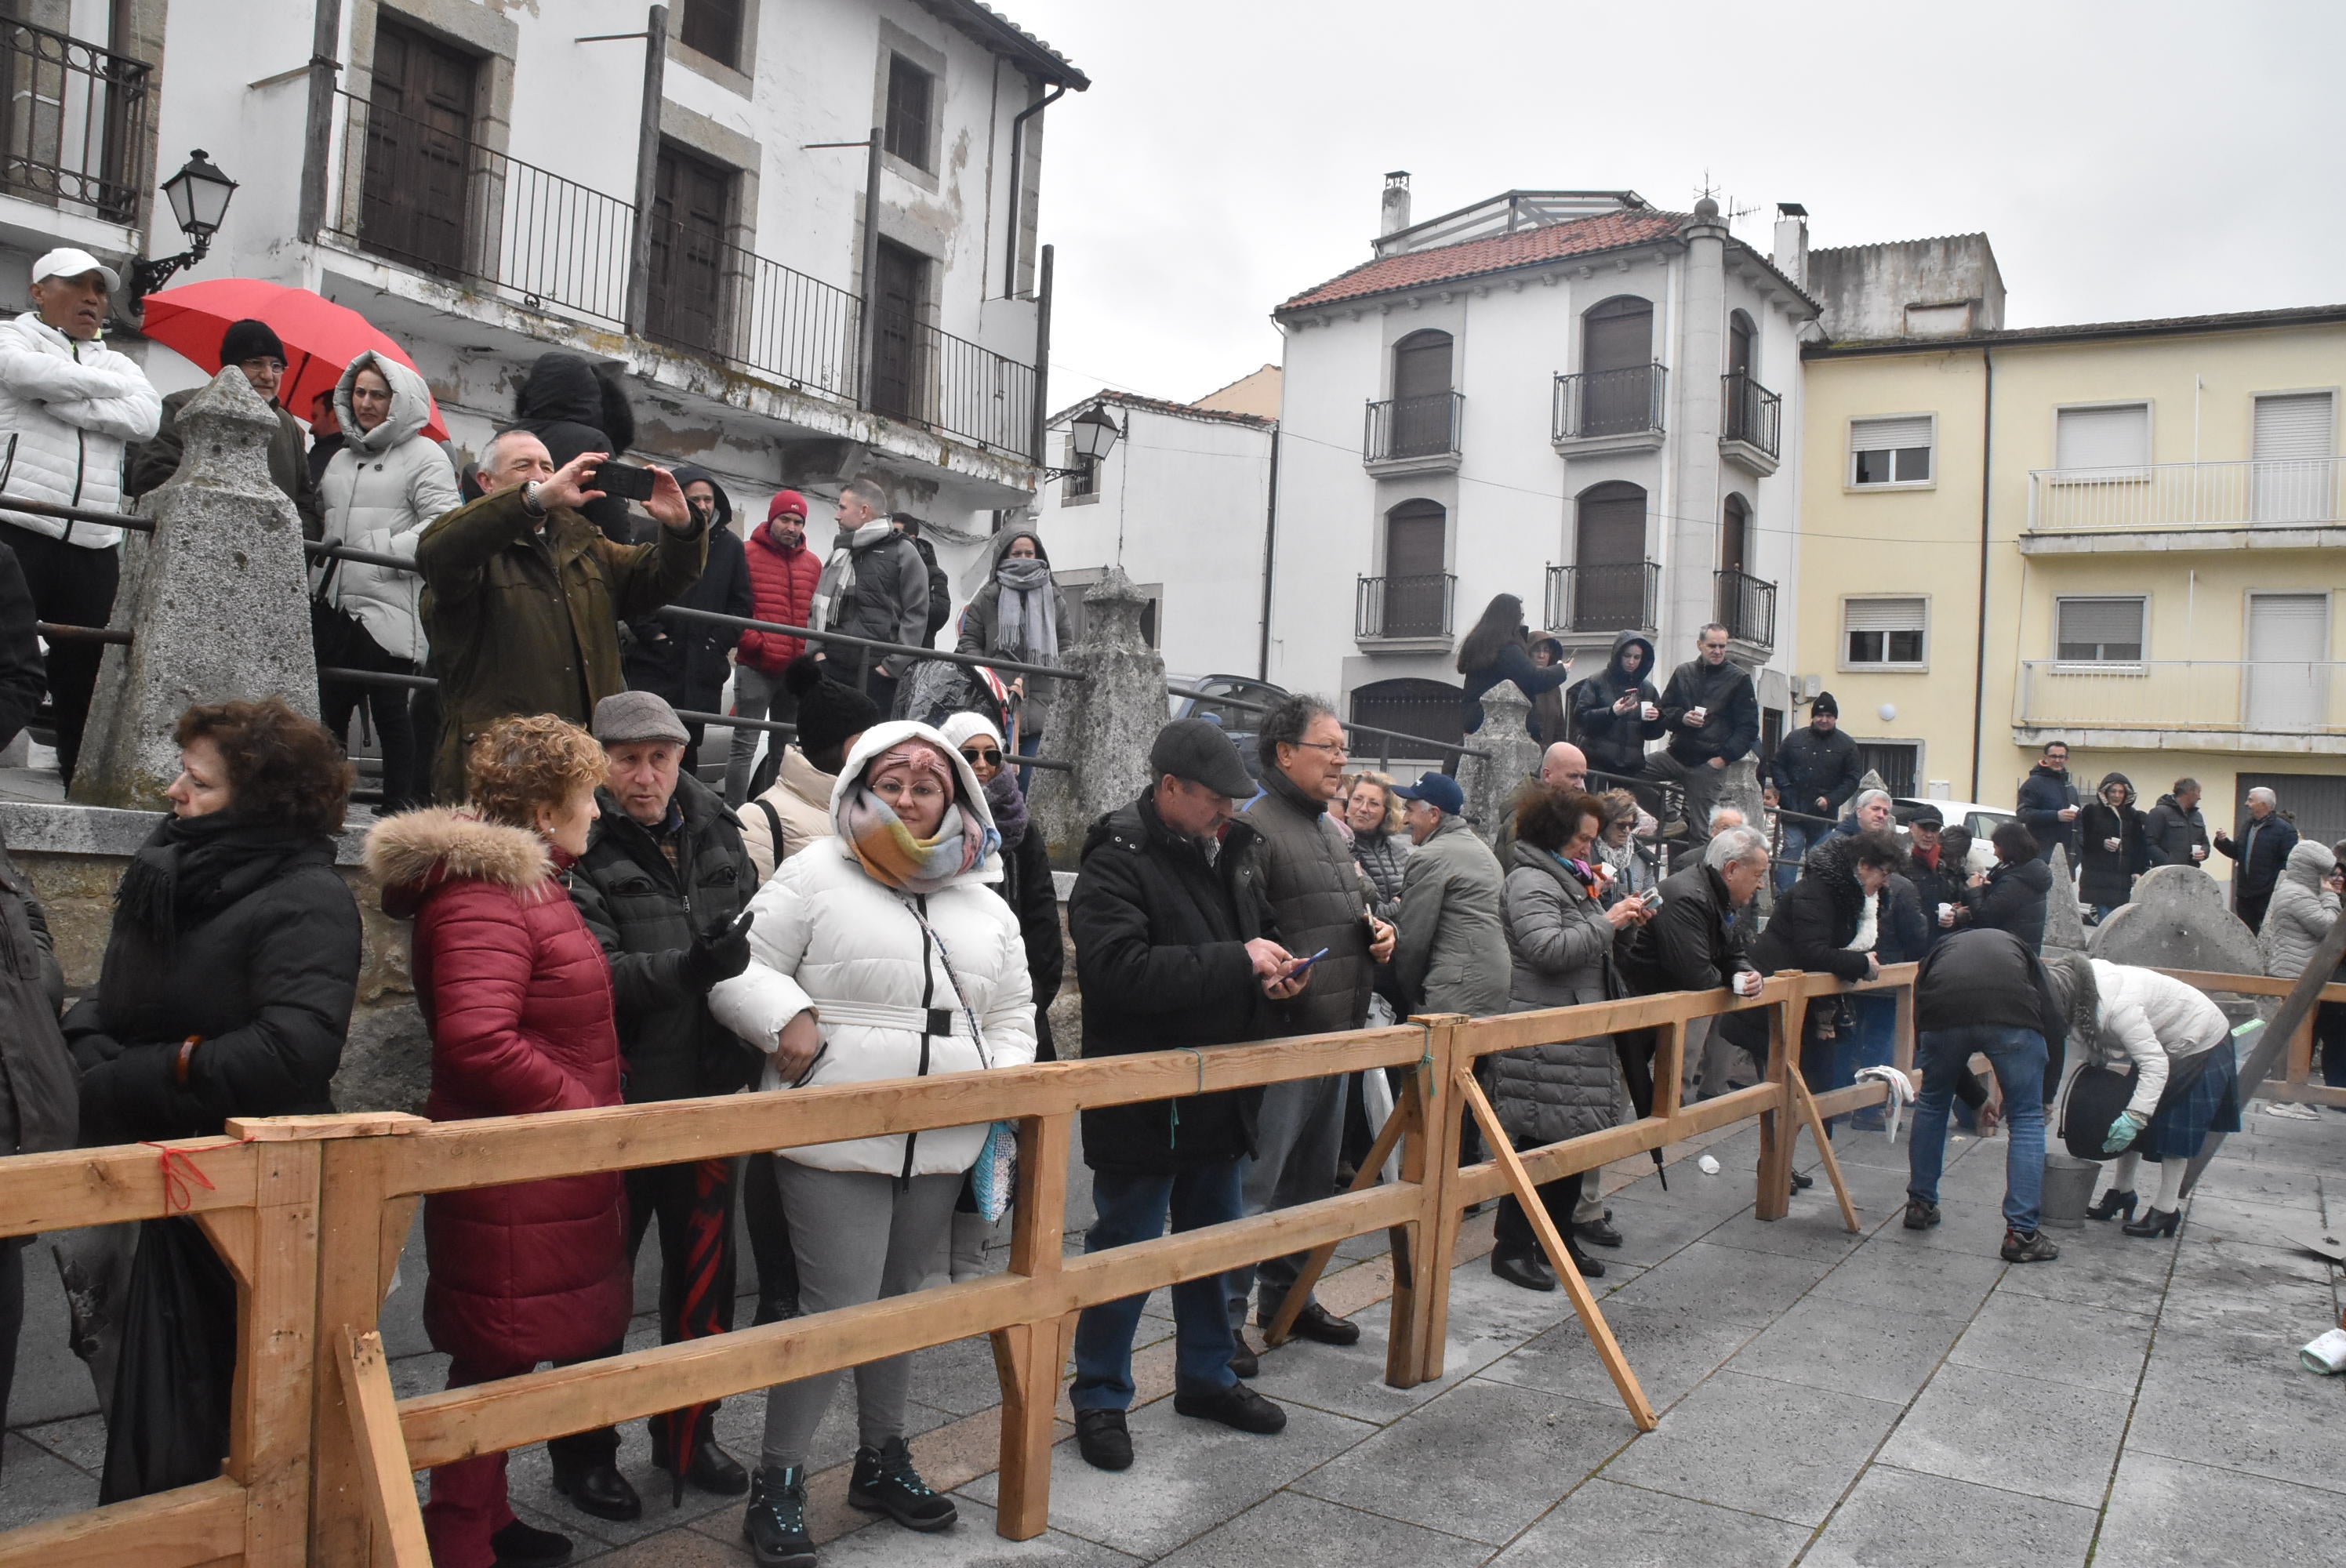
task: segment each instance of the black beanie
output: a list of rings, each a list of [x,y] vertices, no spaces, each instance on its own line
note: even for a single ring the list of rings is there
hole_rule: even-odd
[[[1829,715],[1838,718],[1839,711],[1836,700],[1831,693],[1821,691],[1810,704],[1811,718],[1820,715]]]
[[[220,350],[221,366],[239,365],[249,360],[267,356],[284,361],[287,357],[281,341],[266,322],[254,319],[242,319],[230,323],[224,331]]]
[[[810,654],[792,659],[783,673],[783,687],[797,698],[797,742],[801,753],[812,754],[838,747],[850,737],[878,724],[882,718],[875,702],[858,688],[828,679],[820,663]]]

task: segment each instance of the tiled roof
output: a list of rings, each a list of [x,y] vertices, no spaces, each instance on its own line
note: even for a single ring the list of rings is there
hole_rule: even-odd
[[[1275,428],[1278,421],[1267,417],[1233,412],[1201,408],[1196,405],[1153,398],[1137,393],[1104,389],[1049,416],[1046,425],[1053,428],[1071,418],[1077,412],[1096,402],[1127,408],[1134,408],[1180,417],[1230,423],[1265,430]]]
[[[1648,210],[1606,213],[1543,227],[1374,260],[1284,302],[1274,314],[1434,283],[1464,279],[1640,244],[1674,236],[1685,219],[1683,215]]]
[[[944,13],[1044,80],[1063,83],[1080,92],[1092,85],[1086,74],[1048,45],[982,0],[923,0],[932,8]]]

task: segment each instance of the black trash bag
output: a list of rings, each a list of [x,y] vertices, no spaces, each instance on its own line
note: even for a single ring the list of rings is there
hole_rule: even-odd
[[[212,1479],[220,1473],[228,1449],[236,1349],[236,1281],[195,1221],[172,1217],[142,1221],[128,1289],[99,1503],[112,1503]]]

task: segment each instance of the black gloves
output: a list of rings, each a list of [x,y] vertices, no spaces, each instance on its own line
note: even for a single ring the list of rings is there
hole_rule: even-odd
[[[704,993],[719,982],[740,974],[751,961],[749,935],[753,918],[752,911],[746,908],[729,922],[719,922],[698,935],[682,961],[682,977],[693,991]]]

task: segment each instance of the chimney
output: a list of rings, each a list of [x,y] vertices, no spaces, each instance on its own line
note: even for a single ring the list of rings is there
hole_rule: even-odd
[[[1771,259],[1776,268],[1798,285],[1805,289],[1808,255],[1807,213],[1804,206],[1796,202],[1778,203]]]
[[[1410,227],[1411,216],[1410,174],[1406,170],[1387,172],[1382,199],[1380,239]]]

